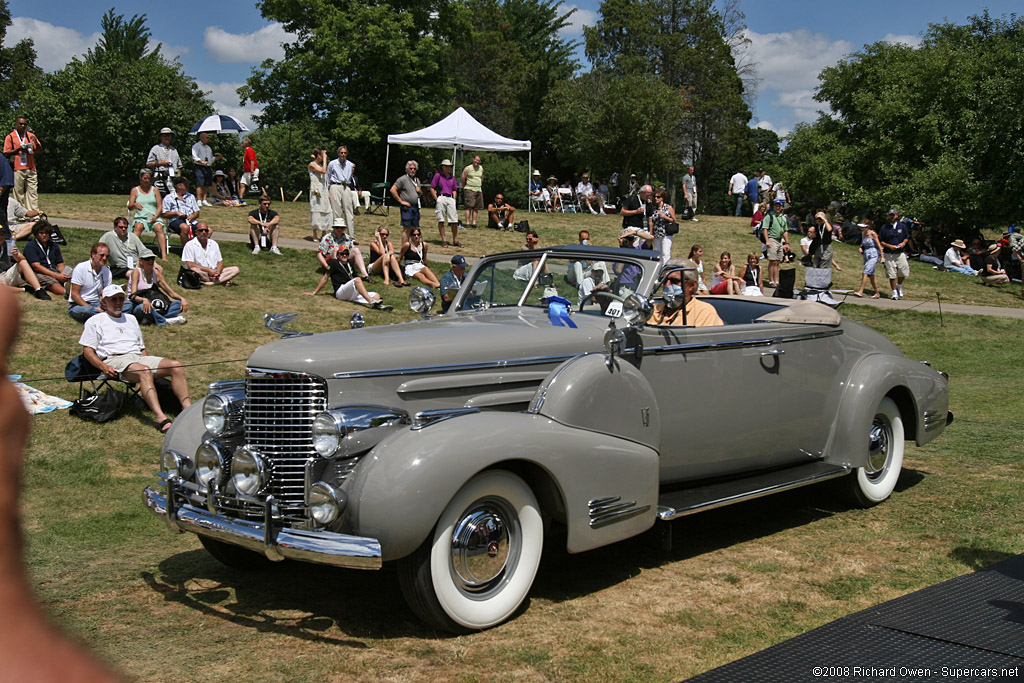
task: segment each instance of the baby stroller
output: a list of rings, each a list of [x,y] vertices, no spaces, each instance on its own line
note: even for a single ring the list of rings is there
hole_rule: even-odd
[[[833,298],[831,293],[832,281],[832,268],[818,268],[808,267],[805,274],[805,286],[797,295],[798,299],[816,301],[835,308],[841,303]]]

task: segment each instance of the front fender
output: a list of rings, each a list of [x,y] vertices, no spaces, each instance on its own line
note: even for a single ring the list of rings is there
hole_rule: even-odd
[[[168,431],[163,440],[161,448],[161,456],[169,450],[174,450],[190,458],[194,457],[197,447],[209,436],[205,428],[203,420],[203,406],[207,398],[206,397],[194,403],[179,414]]]
[[[867,464],[869,431],[876,409],[883,398],[889,395],[899,407],[908,439],[912,435],[917,445],[923,445],[942,432],[945,426],[948,409],[948,382],[944,376],[926,365],[905,357],[879,354],[864,357],[850,373],[840,401],[837,417],[826,452],[826,461],[850,467],[861,467]]]
[[[556,499],[547,501],[566,522],[568,552],[579,552],[633,536],[649,528],[655,520],[658,490],[658,454],[654,449],[614,436],[568,427],[539,414],[496,412],[477,413],[440,421],[419,430],[403,429],[381,442],[371,453],[367,454],[344,486],[350,502],[348,526],[356,533],[380,540],[384,560],[394,560],[411,554],[428,537],[445,506],[460,488],[480,470],[504,466],[515,471],[525,470],[534,476],[526,476],[544,506],[540,488],[550,484]]]

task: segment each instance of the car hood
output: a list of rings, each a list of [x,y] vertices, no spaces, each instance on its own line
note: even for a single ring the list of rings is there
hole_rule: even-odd
[[[577,328],[552,324],[545,309],[526,307],[509,307],[484,311],[471,311],[421,320],[283,339],[258,347],[248,360],[248,367],[301,372],[329,378],[339,373],[388,370],[510,359],[517,359],[577,354],[601,349],[609,319],[595,315],[575,315],[572,319]]]

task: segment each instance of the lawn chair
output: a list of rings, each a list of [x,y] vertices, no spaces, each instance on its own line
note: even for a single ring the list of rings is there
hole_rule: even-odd
[[[815,301],[836,308],[840,303],[831,295],[832,279],[832,268],[807,268],[805,275],[805,285],[799,294],[799,299]]]
[[[386,203],[386,199],[388,188],[387,183],[374,183],[370,189],[370,196],[369,207],[366,212],[366,215],[389,216],[389,208]]]
[[[542,195],[535,196],[528,191],[529,203],[529,210],[532,212],[546,212],[548,204],[548,201],[544,199]]]
[[[128,382],[117,377],[111,377],[106,375],[88,361],[83,353],[69,362],[65,368],[65,380],[70,383],[78,383],[79,387],[78,397],[80,401],[85,394],[85,382],[91,383],[91,393],[98,394],[105,388],[113,388],[112,383],[122,384],[124,394],[128,397],[133,397],[141,400],[140,388],[136,383]]]
[[[560,204],[560,209],[562,213],[575,213],[577,212],[575,195],[572,189],[560,187],[558,189]]]

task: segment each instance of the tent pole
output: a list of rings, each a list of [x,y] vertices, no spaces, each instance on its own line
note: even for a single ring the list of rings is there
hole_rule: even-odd
[[[382,206],[387,206],[387,171],[389,160],[390,148],[390,144],[388,144],[386,150],[386,157],[383,183],[385,187],[382,191]]]
[[[532,180],[532,147],[528,154],[528,175],[527,182],[526,186],[528,191],[527,198],[527,204],[531,211],[532,209],[532,203],[530,200],[530,184]]]

